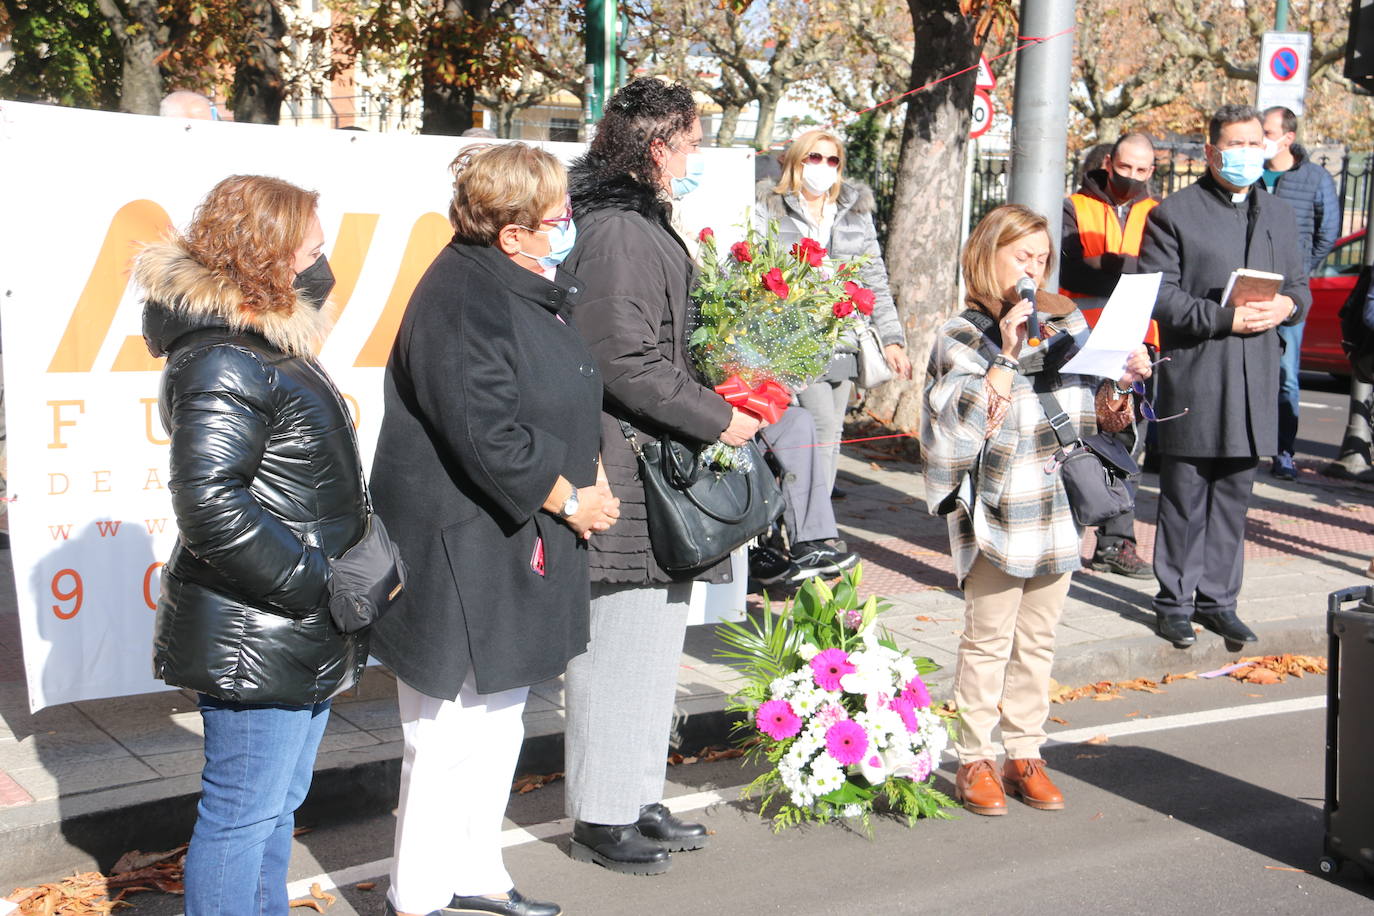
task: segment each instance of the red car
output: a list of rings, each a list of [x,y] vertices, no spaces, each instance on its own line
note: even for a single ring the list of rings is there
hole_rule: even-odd
[[[1357,281],[1364,259],[1365,230],[1361,229],[1340,239],[1310,281],[1313,302],[1307,319],[1302,343],[1300,369],[1307,371],[1326,372],[1347,377],[1350,373],[1350,363],[1341,346],[1341,331],[1338,313]]]

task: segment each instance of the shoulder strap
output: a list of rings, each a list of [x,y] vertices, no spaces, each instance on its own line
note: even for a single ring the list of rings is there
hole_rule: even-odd
[[[1051,390],[1048,377],[1044,375],[1037,375],[1033,382],[1033,388],[1049,423],[1061,447],[1066,449],[1078,442],[1079,438],[1071,427],[1071,420]]]

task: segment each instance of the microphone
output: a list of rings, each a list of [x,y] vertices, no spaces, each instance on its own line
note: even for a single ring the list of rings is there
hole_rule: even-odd
[[[1027,319],[1027,344],[1032,347],[1040,346],[1041,340],[1039,324],[1035,308],[1037,287],[1035,281],[1024,275],[1016,284],[1015,291],[1020,298],[1027,300],[1032,304],[1032,309]]]

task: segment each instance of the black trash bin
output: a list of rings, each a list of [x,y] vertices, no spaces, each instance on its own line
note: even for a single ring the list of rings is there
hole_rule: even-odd
[[[1319,862],[1322,873],[1332,874],[1347,860],[1360,866],[1366,878],[1374,877],[1374,586],[1358,586],[1330,593],[1328,600],[1328,629],[1329,633],[1324,857]]]

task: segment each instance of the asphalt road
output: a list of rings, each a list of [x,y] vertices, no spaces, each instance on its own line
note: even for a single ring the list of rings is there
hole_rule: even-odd
[[[1339,447],[1347,421],[1349,397],[1349,380],[1322,373],[1301,373],[1300,378],[1301,391],[1300,396],[1298,454],[1330,459],[1338,457]]]
[[[1326,915],[1370,912],[1374,889],[1350,864],[1332,879],[1316,875],[1323,834],[1322,816],[1325,678],[1311,677],[1258,688],[1226,679],[1175,682],[1159,695],[1131,692],[1110,703],[1081,700],[1052,709],[1068,724],[1051,726],[1067,741],[1046,747],[1046,756],[1069,803],[1063,812],[1039,812],[1013,801],[1008,816],[989,819],[959,812],[954,820],[922,822],[910,829],[890,819],[876,822],[873,839],[839,824],[774,834],[737,792],[753,775],[736,760],[671,768],[670,804],[708,824],[715,834],[708,850],[677,854],[671,872],[653,879],[622,876],[568,859],[561,782],[510,800],[506,863],[524,893],[562,903],[566,913],[600,916],[775,913],[838,916],[896,913],[967,914],[1309,913]],[[330,915],[381,914],[393,825],[390,816],[349,822],[340,811],[338,821],[320,822],[297,840],[291,875],[300,894],[317,879],[341,886]],[[148,894],[132,897],[135,914],[174,916],[182,911],[179,898]],[[1107,733],[1106,744],[1081,743]],[[951,766],[939,773],[947,791]]]

